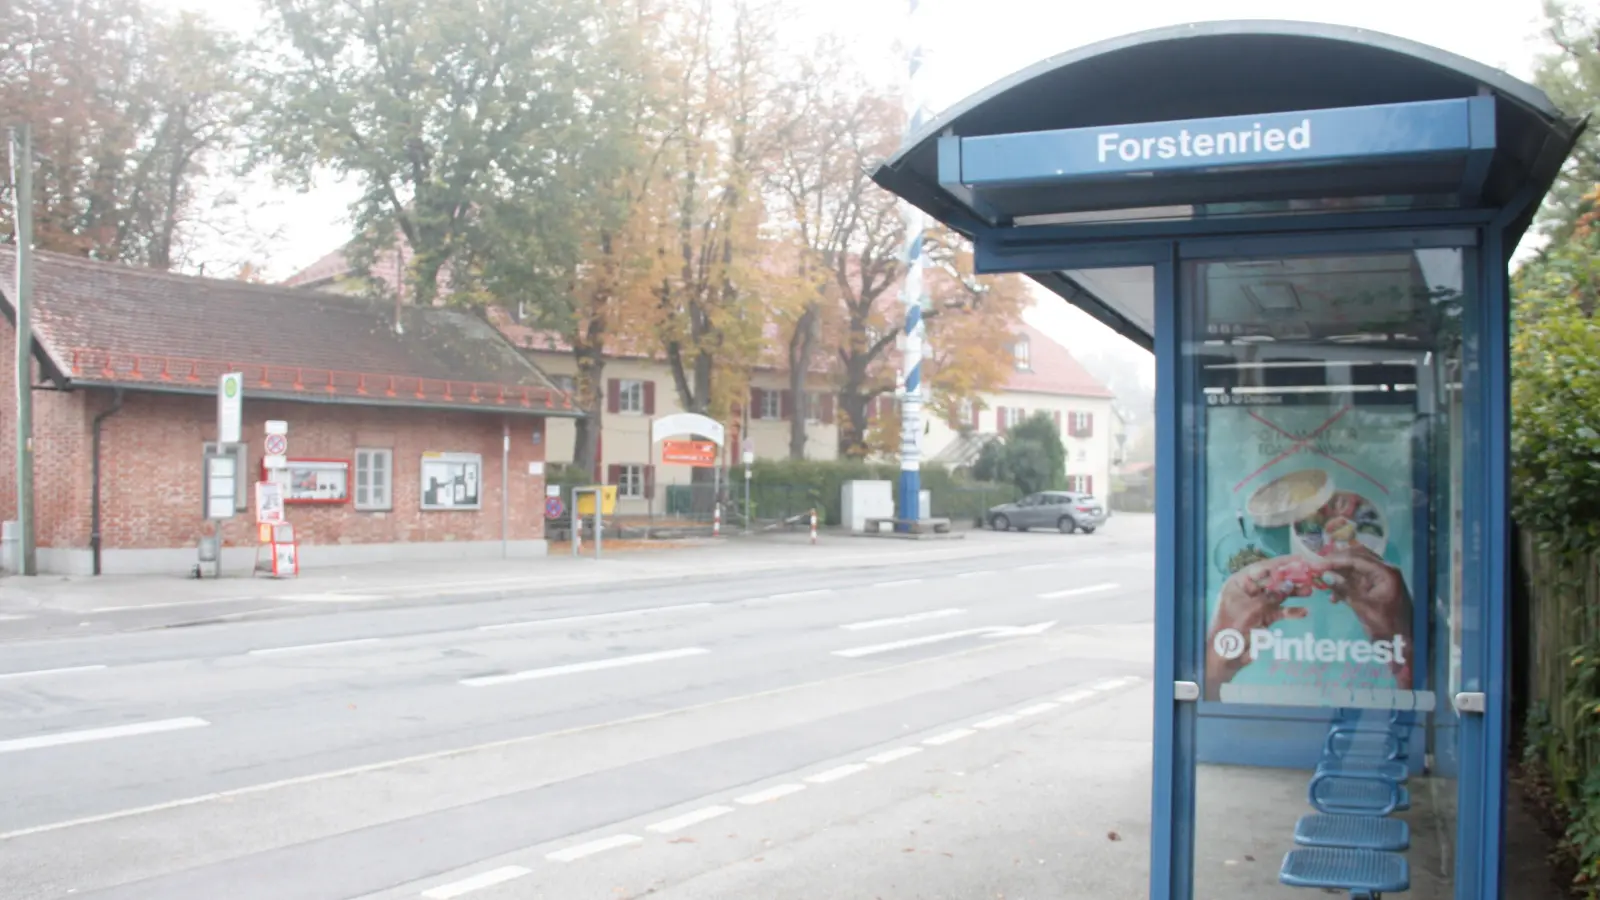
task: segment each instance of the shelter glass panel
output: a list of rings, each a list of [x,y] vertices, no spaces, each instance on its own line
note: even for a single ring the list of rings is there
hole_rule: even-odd
[[[1202,663],[1195,780],[1194,896],[1199,899],[1403,896],[1420,900],[1454,897],[1458,739],[1450,691],[1458,681],[1461,630],[1461,325],[1470,283],[1466,250],[1447,248],[1357,254],[1191,261],[1180,272],[1184,307],[1194,311],[1184,348],[1198,457],[1192,554],[1197,650]]]

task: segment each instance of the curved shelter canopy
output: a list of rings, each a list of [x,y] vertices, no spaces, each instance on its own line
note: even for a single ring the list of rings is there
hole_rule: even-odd
[[[877,182],[980,244],[1052,233],[1059,240],[1166,234],[1220,230],[1218,220],[1259,219],[1263,216],[1444,211],[1457,216],[1502,214],[1506,247],[1514,247],[1585,124],[1563,116],[1541,91],[1491,67],[1411,41],[1356,28],[1295,22],[1236,21],[1176,26],[1105,41],[1049,58],[967,98],[933,121],[873,173]],[[1083,284],[1035,275],[1043,283],[1081,303]]]

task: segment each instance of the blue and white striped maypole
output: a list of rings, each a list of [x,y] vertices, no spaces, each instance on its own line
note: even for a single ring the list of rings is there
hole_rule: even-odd
[[[910,202],[903,202],[903,217],[906,231],[905,248],[906,271],[901,298],[905,308],[904,343],[902,355],[901,464],[898,518],[910,520],[920,519],[920,478],[921,410],[923,403],[922,363],[924,338],[923,311],[925,303],[924,269],[927,264],[924,241],[926,227],[923,212]],[[907,35],[909,81],[906,94],[906,139],[919,132],[925,121],[926,103],[926,79],[923,69],[923,50],[918,16],[919,0],[908,0]]]

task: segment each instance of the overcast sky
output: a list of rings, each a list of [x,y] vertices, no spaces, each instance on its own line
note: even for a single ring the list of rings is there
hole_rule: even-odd
[[[1121,34],[1191,21],[1227,19],[1299,19],[1362,27],[1427,43],[1529,78],[1540,46],[1541,9],[1539,0],[1503,0],[1473,4],[1458,0],[1209,0],[1202,2],[1163,0],[1091,3],[1053,0],[923,0],[920,14],[932,105],[941,109],[1006,75],[1052,55]],[[266,263],[268,275],[282,278],[310,263],[348,238],[347,207],[354,194],[348,185],[320,184],[311,195],[277,190],[262,182],[248,186],[242,196],[258,228],[282,233]],[[825,30],[853,35],[862,63],[879,78],[895,78],[903,68],[889,42],[906,33],[905,0],[795,0],[801,14],[785,19],[795,44],[803,46]],[[1047,298],[1028,316],[1035,325],[1082,355],[1125,342],[1061,301]],[[203,12],[218,23],[250,34],[256,32],[259,18],[252,0],[151,0],[159,6]]]

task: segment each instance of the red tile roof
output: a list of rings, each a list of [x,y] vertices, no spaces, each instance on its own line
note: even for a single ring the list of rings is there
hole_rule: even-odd
[[[1066,348],[1030,325],[1023,323],[1017,336],[1027,340],[1030,366],[1026,369],[1012,369],[1003,388],[1007,391],[1085,397],[1113,398],[1113,394],[1088,371]]]
[[[396,333],[394,304],[323,292],[172,274],[44,252],[35,254],[33,320],[36,339],[60,373],[73,381],[151,385],[171,390],[213,390],[217,375],[230,369],[245,372],[247,389],[292,396],[312,393],[366,403],[491,404],[569,411],[569,402],[531,361],[479,316],[455,308],[407,307],[401,310],[401,333]],[[15,264],[15,248],[0,246],[0,307],[14,317],[9,295]]]

